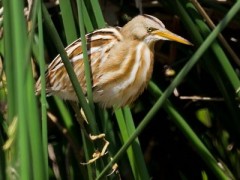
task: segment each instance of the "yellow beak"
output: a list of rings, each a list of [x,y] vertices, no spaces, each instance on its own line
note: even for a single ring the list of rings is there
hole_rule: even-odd
[[[193,45],[192,43],[178,35],[171,32],[171,31],[165,29],[163,30],[156,30],[152,32],[153,34],[161,37],[166,39],[167,40],[175,41],[183,44],[189,45]]]

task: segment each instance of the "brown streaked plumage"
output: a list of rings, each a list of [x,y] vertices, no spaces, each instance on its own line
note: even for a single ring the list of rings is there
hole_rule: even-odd
[[[163,40],[171,40],[190,45],[191,43],[185,39],[167,30],[162,22],[153,16],[147,15],[139,15],[133,19],[121,28],[103,28],[86,35],[88,51],[92,74],[93,90],[93,101],[104,107],[110,107],[114,106],[121,107],[131,103],[142,93],[152,75],[153,65],[154,45],[156,41]],[[48,95],[57,95],[64,99],[68,100],[77,101],[77,98],[60,56],[58,55],[48,67],[46,74],[46,91]],[[67,47],[66,51],[71,62],[80,84],[85,94],[86,92],[86,83],[84,75],[84,70],[83,57],[80,38]],[[41,89],[40,80],[36,84],[36,91],[39,95]]]

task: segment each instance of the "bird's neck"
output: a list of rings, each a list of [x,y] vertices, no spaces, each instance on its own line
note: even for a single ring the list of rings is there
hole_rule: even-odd
[[[152,40],[149,40],[146,38],[143,40],[146,45],[147,43],[147,45],[151,51],[154,51],[154,48],[156,41]]]

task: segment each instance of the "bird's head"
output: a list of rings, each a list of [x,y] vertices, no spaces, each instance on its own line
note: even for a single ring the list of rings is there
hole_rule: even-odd
[[[124,37],[126,38],[133,39],[137,39],[143,41],[148,44],[150,45],[159,40],[170,40],[189,45],[192,45],[189,41],[176,34],[173,33],[165,28],[165,26],[160,20],[155,17],[148,15],[144,14],[146,15],[139,15],[134,18],[130,21],[124,26],[123,27],[121,31]]]

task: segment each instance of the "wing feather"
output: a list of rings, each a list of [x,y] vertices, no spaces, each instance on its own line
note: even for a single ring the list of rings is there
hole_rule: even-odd
[[[122,40],[122,36],[120,32],[119,33],[120,28],[102,28],[104,29],[97,30],[93,32],[86,35],[87,45],[87,52],[89,60],[91,64],[91,69],[93,80],[93,87],[97,80],[97,75],[99,64],[106,59],[113,46],[117,43]],[[75,93],[71,93],[74,91],[68,75],[65,68],[65,67],[59,54],[49,65],[46,74],[46,92],[50,95],[55,94],[60,96],[63,98],[71,100],[76,100],[76,96]],[[84,72],[83,54],[82,49],[82,44],[81,39],[78,39],[65,48],[67,54],[79,81],[79,82],[85,94],[86,91],[86,82]],[[41,84],[39,79],[36,84],[36,93],[39,94],[41,89]]]

